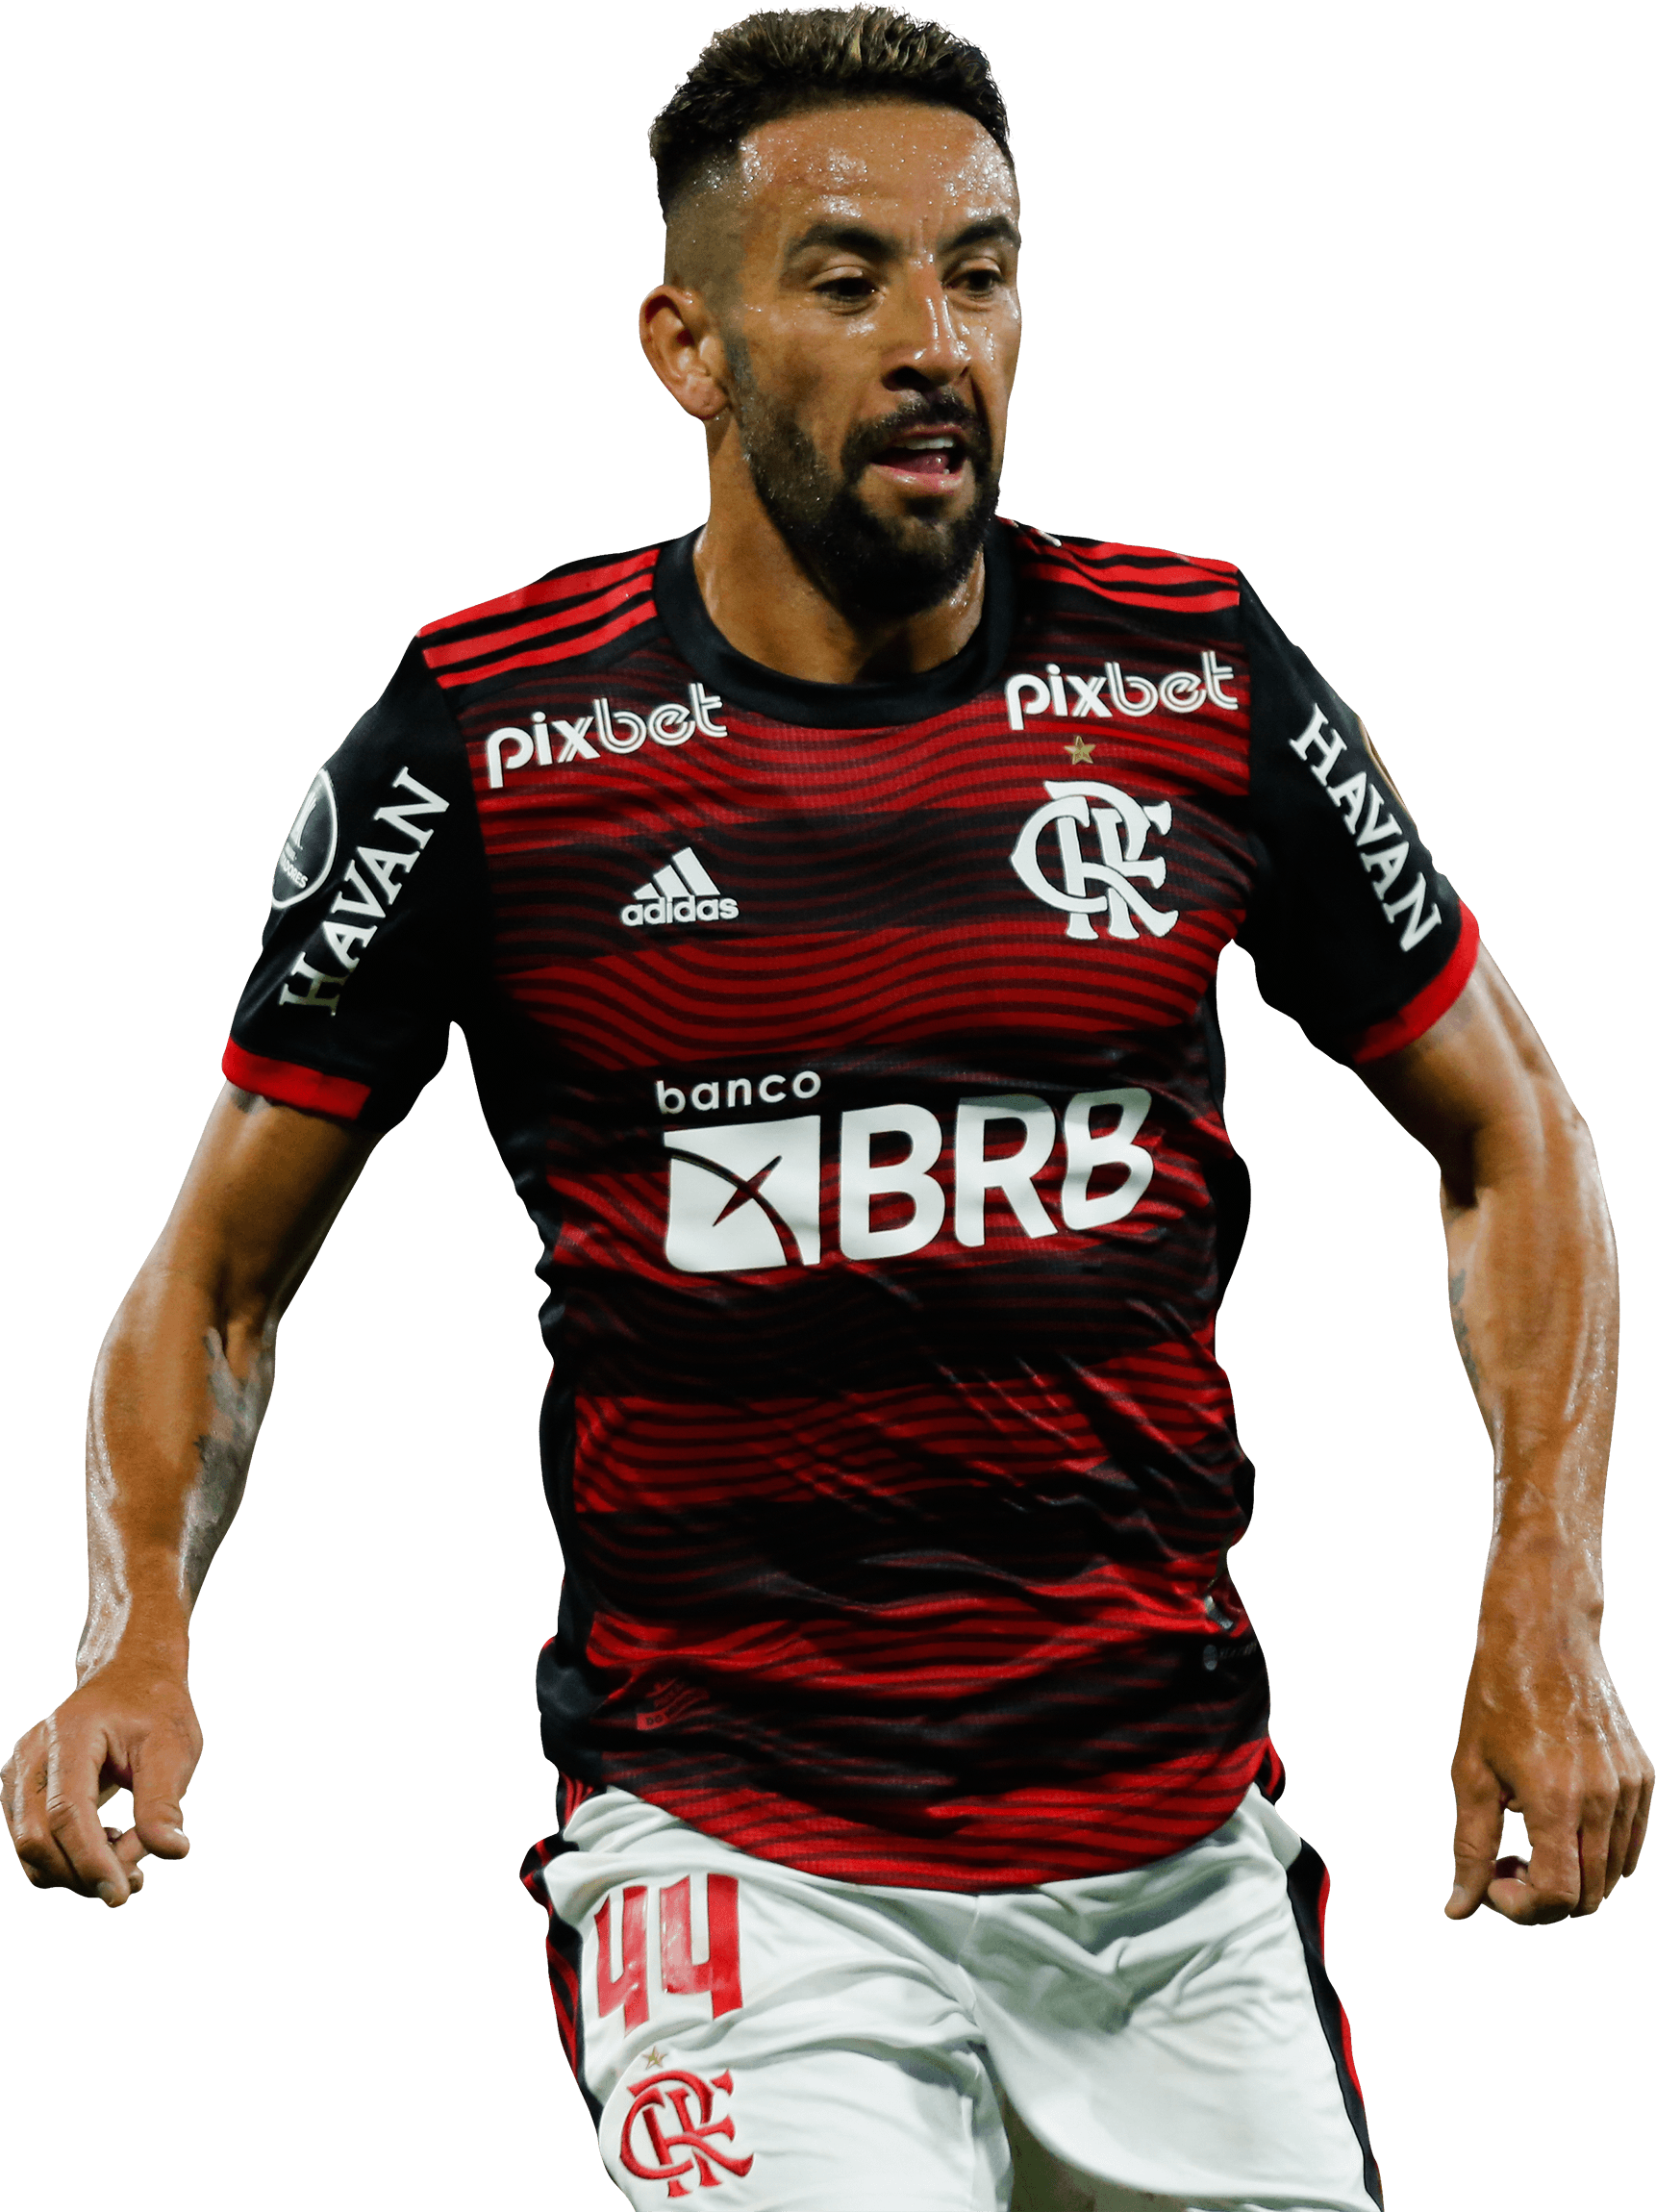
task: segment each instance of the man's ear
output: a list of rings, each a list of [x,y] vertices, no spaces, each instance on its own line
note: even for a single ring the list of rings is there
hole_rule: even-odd
[[[704,294],[664,283],[647,294],[640,310],[640,340],[652,368],[681,407],[693,417],[709,423],[725,409],[727,365],[723,344]]]

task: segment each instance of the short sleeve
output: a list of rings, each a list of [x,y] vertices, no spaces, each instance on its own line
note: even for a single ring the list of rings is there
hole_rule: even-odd
[[[481,844],[464,746],[445,701],[413,646],[384,694],[314,777],[274,866],[271,907],[261,952],[236,1013],[222,1066],[229,1082],[272,1099],[384,1131],[401,1119],[445,1058],[450,1021],[464,1018],[477,974],[482,943],[484,888]]]
[[[1299,1022],[1314,1043],[1337,1058],[1356,1065],[1376,1060],[1417,1040],[1453,1004],[1470,975],[1479,944],[1476,921],[1434,861],[1355,714],[1283,634],[1243,581],[1241,613],[1250,667],[1251,719],[1249,830],[1260,872],[1240,941],[1253,953],[1262,995]]]

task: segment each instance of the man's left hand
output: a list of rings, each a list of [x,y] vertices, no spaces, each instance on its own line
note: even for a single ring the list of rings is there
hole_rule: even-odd
[[[1651,1811],[1653,1770],[1621,1706],[1594,1635],[1587,1626],[1561,1632],[1549,1624],[1493,1620],[1487,1605],[1451,1771],[1457,1804],[1454,1886],[1445,1910],[1451,1920],[1468,1919],[1482,1903],[1518,1924],[1533,1925],[1594,1913],[1619,1879],[1638,1865]],[[1521,1813],[1529,1837],[1529,1858],[1499,1857],[1503,1817],[1508,1808]]]

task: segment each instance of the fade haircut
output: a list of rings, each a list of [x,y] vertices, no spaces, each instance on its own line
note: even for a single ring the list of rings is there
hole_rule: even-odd
[[[651,127],[649,138],[663,216],[670,216],[676,201],[734,164],[741,139],[762,125],[809,109],[872,98],[892,98],[955,109],[977,120],[1012,165],[1006,111],[984,53],[939,24],[916,20],[892,7],[859,7],[759,11],[715,36]]]

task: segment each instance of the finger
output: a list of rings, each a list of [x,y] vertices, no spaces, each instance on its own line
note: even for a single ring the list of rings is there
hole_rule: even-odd
[[[131,1886],[127,1869],[117,1860],[95,1818],[95,1810],[70,1798],[50,1804],[47,1819],[55,1844],[69,1867],[71,1884],[85,1895],[97,1897],[108,1905],[117,1906],[127,1901]]]
[[[143,1858],[150,1856],[141,1837],[136,1827],[118,1828],[114,1830],[119,1840],[115,1846],[115,1855],[129,1873]]]
[[[64,1739],[53,1723],[47,1723],[48,1753],[44,1803],[46,1828],[72,1871],[74,1886],[114,1907],[125,1902],[131,1891],[128,1873],[115,1857],[97,1818],[97,1794],[102,1765],[102,1744],[95,1755],[84,1742]]]
[[[1596,1912],[1617,1884],[1617,1877],[1609,1869],[1617,1812],[1617,1794],[1613,1781],[1601,1789],[1584,1793],[1581,1801],[1581,1828],[1576,1836],[1576,1912],[1584,1921]]]
[[[74,1870],[50,1830],[46,1815],[48,1772],[45,1731],[42,1726],[19,1744],[7,1793],[6,1815],[13,1845],[27,1879],[37,1888],[59,1886],[80,1887]]]
[[[1536,1918],[1533,1896],[1528,1883],[1529,1864],[1527,1860],[1508,1855],[1499,1861],[1484,1899],[1485,1905],[1501,1916],[1520,1924],[1533,1924]]]
[[[163,1858],[178,1859],[188,1854],[190,1846],[182,1824],[181,1799],[197,1761],[194,1749],[171,1731],[146,1740],[134,1755],[132,1787],[134,1828],[145,1851]]]
[[[1452,1890],[1444,1910],[1451,1921],[1469,1918],[1483,1901],[1493,1873],[1502,1826],[1502,1805],[1499,1786],[1487,1767],[1480,1765],[1471,1773],[1456,1767],[1453,1775],[1457,1805],[1454,1849],[1455,1873]]]
[[[25,1839],[16,1844],[17,1855],[27,1878],[34,1887],[41,1889],[60,1886],[78,1889],[81,1885],[73,1868],[49,1834]]]
[[[18,1856],[31,1882],[37,1887],[61,1886],[80,1890],[83,1885],[76,1868],[46,1822],[43,1809],[38,1825],[17,1844]]]
[[[1529,1861],[1502,1859],[1496,1879],[1492,1880],[1484,1900],[1486,1906],[1516,1924],[1528,1926],[1549,1924],[1569,1917],[1570,1909],[1546,1897],[1539,1896],[1529,1879]]]
[[[1623,1870],[1625,1874],[1632,1874],[1637,1869],[1651,1818],[1653,1785],[1656,1785],[1656,1772],[1646,1764],[1643,1769],[1637,1806],[1631,1825],[1629,1845]]]
[[[1615,1814],[1610,1826],[1605,1872],[1605,1896],[1608,1897],[1626,1871],[1627,1855],[1639,1801],[1639,1786],[1636,1777],[1627,1777],[1619,1790]]]
[[[1602,1896],[1602,1848],[1608,1832],[1608,1806],[1595,1801],[1586,1808],[1573,1795],[1555,1803],[1525,1803],[1523,1815],[1530,1844],[1527,1880],[1531,1890],[1536,1923],[1547,1923],[1574,1912],[1582,1900],[1584,1890],[1582,1829],[1586,1818],[1601,1822],[1596,1831],[1598,1890]]]

